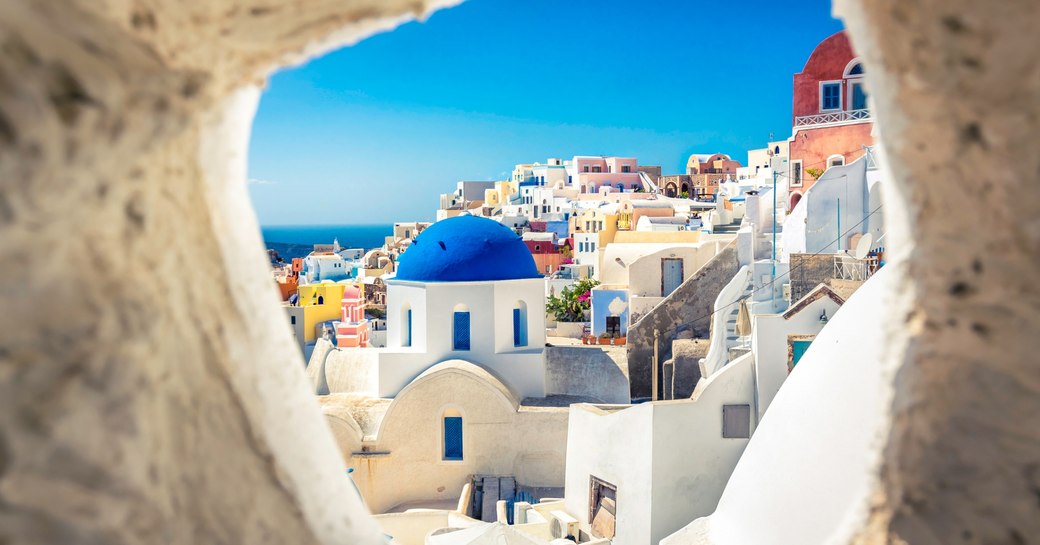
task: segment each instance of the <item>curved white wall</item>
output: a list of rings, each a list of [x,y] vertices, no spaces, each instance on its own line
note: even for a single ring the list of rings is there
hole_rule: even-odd
[[[812,344],[773,401],[733,473],[714,514],[696,521],[661,544],[767,545],[848,543],[856,528],[861,528],[868,514],[874,482],[879,473],[881,433],[888,418],[892,396],[890,370],[880,365],[890,347],[880,328],[864,326],[887,320],[886,309],[898,308],[889,297],[901,272],[886,266],[849,299]]]

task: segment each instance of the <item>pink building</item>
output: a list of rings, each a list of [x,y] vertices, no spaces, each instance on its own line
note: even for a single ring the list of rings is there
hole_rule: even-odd
[[[603,187],[609,187],[611,192],[632,192],[638,189],[644,189],[638,168],[637,158],[617,157],[583,156],[575,156],[567,167],[568,186],[579,189],[579,193],[599,193]]]
[[[873,144],[873,119],[867,104],[867,97],[864,86],[864,69],[845,32],[841,31],[823,40],[811,54],[802,71],[794,75],[793,96],[793,135],[789,140],[790,170],[788,174],[790,182],[790,199],[789,206],[792,210],[802,196],[816,181],[810,172],[821,172],[833,166],[840,166],[856,160],[865,153],[864,147]]]
[[[369,321],[365,318],[364,307],[365,301],[360,289],[354,285],[345,288],[342,301],[341,321],[335,323],[337,347],[367,347],[369,342]]]

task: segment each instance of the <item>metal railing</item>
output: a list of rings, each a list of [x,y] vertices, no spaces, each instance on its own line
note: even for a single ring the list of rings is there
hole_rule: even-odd
[[[834,256],[834,270],[833,277],[836,279],[860,281],[864,281],[870,277],[878,268],[878,260],[877,256],[870,256],[863,259],[858,259],[853,256],[838,254]]]
[[[860,109],[856,110],[846,110],[830,112],[806,116],[800,116],[795,118],[795,127],[811,126],[829,124],[834,124],[855,121],[868,120],[872,117],[869,109]]]

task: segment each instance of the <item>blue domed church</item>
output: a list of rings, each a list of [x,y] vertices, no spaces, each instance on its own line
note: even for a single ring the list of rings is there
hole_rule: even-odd
[[[465,360],[491,372],[520,397],[545,397],[545,367],[543,349],[545,342],[545,318],[544,279],[537,269],[530,253],[518,235],[500,223],[484,218],[465,215],[440,221],[425,229],[399,259],[396,277],[387,281],[387,347],[380,359],[378,382],[379,396],[392,397],[427,368],[446,360]]]

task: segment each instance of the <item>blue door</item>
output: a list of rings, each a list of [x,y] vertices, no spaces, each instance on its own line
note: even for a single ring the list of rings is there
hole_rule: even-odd
[[[792,347],[792,369],[795,367],[808,348],[812,341],[810,340],[797,340],[791,341]]]
[[[682,284],[683,278],[683,259],[666,258],[661,260],[662,266],[662,297],[666,297]]]
[[[446,460],[463,460],[463,440],[462,417],[444,417],[443,421],[444,431],[444,454],[443,458]]]

